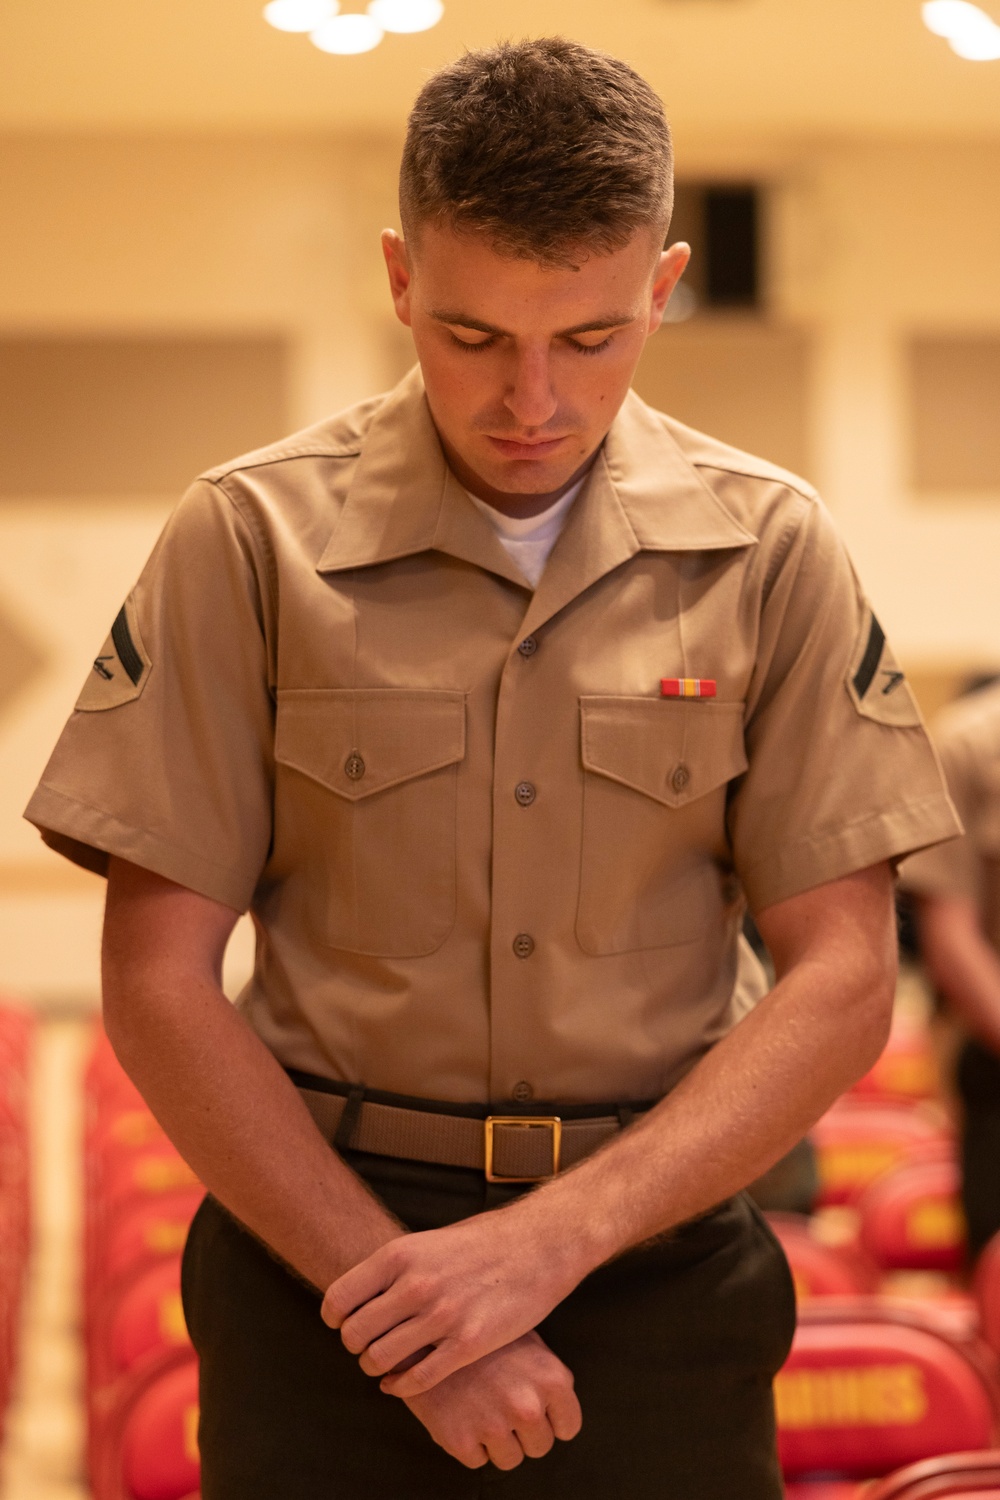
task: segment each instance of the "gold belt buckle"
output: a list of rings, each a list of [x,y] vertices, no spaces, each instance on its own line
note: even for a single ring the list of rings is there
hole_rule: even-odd
[[[560,1169],[562,1121],[560,1117],[550,1116],[488,1116],[485,1121],[485,1177],[488,1182],[506,1183],[543,1181],[556,1175]],[[552,1156],[551,1172],[535,1176],[524,1177],[496,1175],[493,1170],[494,1146],[494,1130],[497,1125],[527,1129],[543,1127],[551,1130]]]

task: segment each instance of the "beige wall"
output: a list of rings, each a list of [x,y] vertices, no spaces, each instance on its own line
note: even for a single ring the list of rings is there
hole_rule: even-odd
[[[748,171],[771,182],[769,298],[779,345],[800,351],[804,382],[794,426],[803,469],[818,483],[836,514],[894,645],[932,695],[950,673],[1000,662],[1000,493],[911,495],[906,356],[914,333],[1000,333],[1000,146],[949,145],[791,146],[680,141],[680,160],[688,173]],[[388,311],[377,245],[377,231],[393,218],[394,143],[343,139],[0,138],[4,207],[0,222],[0,333],[249,333],[282,339],[290,352],[288,406],[295,426],[386,386],[409,361],[408,343]],[[101,883],[63,869],[18,814],[99,643],[173,502],[169,495],[0,500],[0,612],[43,665],[0,710],[0,981],[51,1000],[95,995]],[[736,441],[785,442],[787,410],[740,415],[738,390],[719,388],[715,408],[710,382],[697,395],[706,422],[729,401]],[[683,389],[685,340],[699,337],[693,323],[656,348],[666,386]]]

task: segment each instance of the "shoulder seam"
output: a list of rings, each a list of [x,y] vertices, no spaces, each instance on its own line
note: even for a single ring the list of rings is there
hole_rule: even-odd
[[[219,480],[205,480],[219,491],[236,514],[248,532],[251,545],[256,553],[267,583],[273,616],[276,622],[278,615],[278,594],[276,565],[265,534],[257,524],[256,518],[248,508],[241,504],[239,499],[228,491]]]
[[[790,471],[781,470],[779,474],[763,474],[748,467],[688,459],[696,470],[710,470],[752,479],[757,479],[766,483],[776,483],[807,502],[814,503],[818,500],[818,492],[805,481],[798,483],[791,482],[796,478]]]
[[[200,477],[212,483],[218,483],[239,473],[282,463],[286,461],[304,457],[353,458],[360,456],[361,446],[347,450],[335,450],[311,447],[287,450],[251,461],[239,461],[215,467],[204,472]]]

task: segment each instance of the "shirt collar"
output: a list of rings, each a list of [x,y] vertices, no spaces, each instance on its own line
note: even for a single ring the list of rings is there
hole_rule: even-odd
[[[428,407],[419,368],[413,369],[386,399],[369,425],[343,507],[316,569],[324,573],[383,563],[433,549],[449,553],[522,585],[526,582],[504,550],[494,529],[472,504],[447,466]],[[754,536],[741,526],[698,475],[661,418],[631,391],[616,417],[544,575],[540,589],[548,593],[547,581],[554,568],[563,577],[560,595],[576,579],[577,591],[641,550],[694,551],[740,548],[755,544]]]

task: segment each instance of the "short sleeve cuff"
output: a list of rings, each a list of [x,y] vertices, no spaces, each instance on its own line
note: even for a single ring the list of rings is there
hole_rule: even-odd
[[[884,861],[897,861],[918,851],[960,836],[962,828],[950,799],[942,792],[926,799],[874,814],[827,835],[802,839],[778,849],[774,854],[739,871],[752,910],[756,912],[806,891]]]
[[[234,872],[196,852],[180,846],[151,831],[126,824],[107,811],[83,804],[43,782],[36,790],[25,811],[25,818],[38,828],[46,844],[81,867],[106,878],[109,854],[118,857],[241,912],[247,911],[253,894]]]

